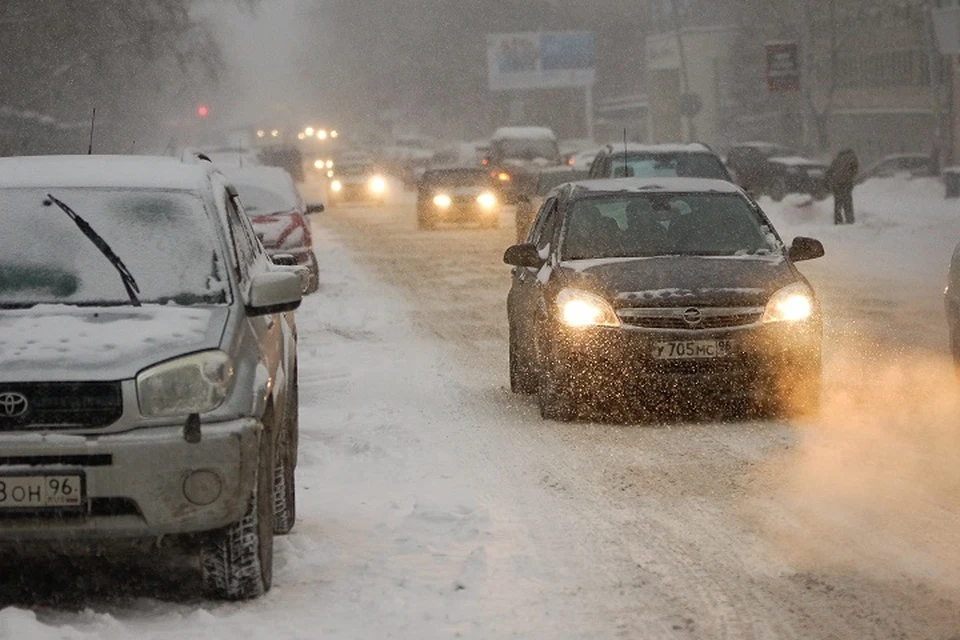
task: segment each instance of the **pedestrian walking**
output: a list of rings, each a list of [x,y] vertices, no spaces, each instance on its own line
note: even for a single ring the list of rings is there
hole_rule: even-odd
[[[827,171],[826,180],[827,184],[834,196],[834,223],[838,225],[843,224],[853,224],[855,220],[853,197],[854,185],[860,169],[858,157],[852,149],[844,149],[837,154]]]

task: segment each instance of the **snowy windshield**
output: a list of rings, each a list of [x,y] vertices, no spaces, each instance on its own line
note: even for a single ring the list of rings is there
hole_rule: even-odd
[[[249,215],[266,215],[287,212],[295,208],[294,204],[275,191],[259,186],[239,183],[235,184],[245,211]]]
[[[629,177],[691,177],[726,180],[728,175],[722,163],[716,156],[706,153],[691,153],[657,154],[635,153],[628,154],[624,163],[624,156],[621,152],[620,156],[614,155],[611,159],[612,178]]]
[[[559,151],[556,142],[546,139],[518,139],[499,140],[494,142],[494,150],[502,159],[531,161],[541,159],[553,162],[559,161]]]
[[[44,303],[78,305],[130,305],[121,277],[98,248],[61,209],[49,202],[48,193],[67,205],[97,233],[123,262],[138,284],[141,303],[178,304],[183,305],[225,303],[228,289],[223,260],[212,225],[205,211],[203,202],[193,195],[179,192],[68,188],[30,189],[0,188],[0,217],[4,222],[4,233],[0,235],[0,307],[17,307]]]
[[[776,238],[749,203],[737,194],[651,194],[625,196],[591,197],[578,200],[567,218],[565,239],[562,245],[562,258],[568,260],[673,255],[696,256],[724,256],[769,255],[779,250]]]

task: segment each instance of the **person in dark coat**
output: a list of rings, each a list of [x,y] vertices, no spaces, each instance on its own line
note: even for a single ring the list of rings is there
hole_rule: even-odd
[[[839,152],[829,167],[826,177],[827,184],[834,196],[835,205],[834,214],[834,224],[853,224],[855,220],[853,200],[853,193],[854,185],[860,169],[858,157],[852,149],[846,149]]]

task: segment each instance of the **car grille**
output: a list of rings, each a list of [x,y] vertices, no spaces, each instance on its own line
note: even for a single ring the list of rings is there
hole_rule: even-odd
[[[117,382],[53,382],[49,383],[34,383],[0,384],[0,431],[45,428],[94,428],[108,426],[120,418],[123,411],[121,384]],[[21,412],[21,398],[26,398],[26,410]]]
[[[699,331],[748,326],[761,322],[763,310],[758,308],[741,309],[708,308],[700,309],[701,317],[699,322],[691,323],[686,320],[684,315],[690,308],[679,308],[621,309],[618,314],[625,325],[639,328],[665,330],[686,330]]]

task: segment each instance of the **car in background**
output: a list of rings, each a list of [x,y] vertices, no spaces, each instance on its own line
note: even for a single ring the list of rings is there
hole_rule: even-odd
[[[323,212],[325,206],[321,203],[305,204],[291,177],[282,169],[275,167],[246,167],[222,170],[238,192],[245,213],[250,217],[256,233],[270,257],[275,260],[282,256],[292,257],[291,264],[305,267],[309,271],[304,293],[313,293],[319,288],[319,265],[313,249],[311,228],[306,214]]]
[[[857,183],[863,183],[871,179],[901,177],[905,177],[909,179],[939,176],[940,172],[937,160],[933,155],[920,153],[905,153],[885,156],[865,169],[857,179]]]
[[[335,160],[334,174],[329,185],[329,200],[333,203],[358,202],[365,202],[384,205],[388,187],[387,181],[383,174],[372,160],[347,156]]]
[[[769,166],[769,159],[774,158],[798,157],[799,153],[794,150],[779,144],[764,142],[747,142],[736,144],[730,148],[727,154],[726,163],[734,181],[748,192],[755,195],[765,193],[777,173],[776,169]]]
[[[418,186],[417,213],[418,229],[425,230],[435,229],[439,223],[478,223],[481,228],[494,229],[499,226],[500,203],[497,194],[497,186],[494,180],[485,169],[467,167],[431,168],[423,176]]]
[[[546,197],[552,190],[562,184],[585,179],[588,172],[579,170],[569,166],[561,166],[545,169],[539,173],[536,185],[531,195],[521,197],[517,203],[515,212],[516,242],[521,244],[527,236],[534,218]]]
[[[707,146],[699,143],[681,144],[639,144],[631,143],[627,145],[608,145],[599,152],[591,165],[588,175],[588,179],[605,179],[631,177],[642,178],[667,177],[687,177],[726,180],[731,180],[730,175],[720,158]]]
[[[948,282],[945,292],[945,298],[947,319],[950,332],[950,342],[956,373],[960,380],[960,245],[958,245],[952,257],[948,278]]]
[[[214,597],[235,600],[258,597],[272,586],[273,535],[289,532],[294,523],[298,424],[296,328],[292,312],[301,302],[300,277],[274,264],[263,250],[231,184],[212,164],[161,157],[84,156],[0,158],[0,205],[7,227],[0,242],[0,328],[2,332],[0,382],[0,547],[21,556],[49,553],[113,555],[120,549],[146,551],[172,545],[195,552],[204,588]]]
[[[491,140],[488,154],[483,160],[483,164],[494,178],[499,181],[504,201],[509,204],[514,204],[521,195],[531,195],[535,186],[537,177],[544,168],[561,165],[562,161],[556,136],[549,127],[501,127],[496,130]]]
[[[508,306],[510,383],[513,392],[536,394],[544,419],[571,420],[595,404],[616,401],[649,408],[664,400],[680,406],[701,392],[716,394],[723,402],[745,402],[775,415],[800,416],[818,411],[821,385],[821,312],[814,290],[793,263],[823,256],[823,245],[814,239],[798,238],[786,249],[762,210],[736,186],[725,181],[661,178],[590,181],[566,184],[551,192],[540,210],[527,241],[507,249],[503,260],[514,267]]]
[[[756,195],[765,194],[776,202],[780,202],[789,194],[803,194],[811,196],[814,200],[823,200],[831,194],[826,181],[827,164],[799,156],[788,156],[786,157],[771,157],[766,160],[765,182],[755,193]]]
[[[599,148],[593,148],[585,150],[577,151],[567,157],[566,164],[573,169],[587,173],[589,172],[595,160],[603,149]]]
[[[301,183],[305,180],[304,159],[302,152],[298,147],[291,145],[278,145],[262,148],[257,155],[257,159],[261,165],[279,167],[286,171],[293,179],[297,183]]]

